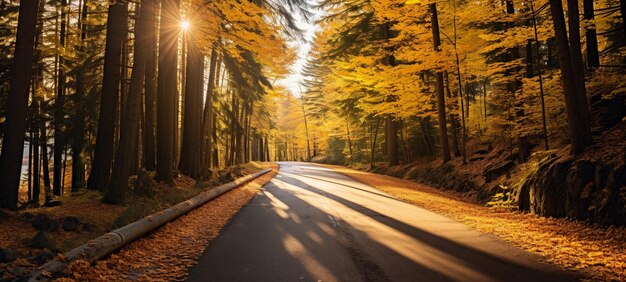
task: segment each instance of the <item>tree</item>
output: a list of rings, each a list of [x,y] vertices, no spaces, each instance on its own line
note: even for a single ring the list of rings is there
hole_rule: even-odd
[[[178,39],[178,33],[180,29],[179,10],[179,1],[175,0],[162,0],[162,6],[159,41],[159,52],[157,90],[157,133],[156,137],[157,141],[157,163],[156,170],[158,179],[169,184],[173,184],[174,152],[173,153],[175,130],[174,123],[176,119],[176,108],[175,108],[177,92],[177,74],[175,66],[178,64],[177,47]]]
[[[29,66],[33,63],[34,45],[36,34],[37,17],[39,5],[39,0],[24,0],[20,2],[17,32],[13,62],[11,69],[11,78],[8,99],[8,104],[6,122],[6,129],[3,136],[2,150],[0,156],[0,190],[0,208],[17,209],[21,167],[23,154],[24,139],[26,127],[26,116],[28,104],[29,88],[32,72],[32,68],[23,66]]]
[[[186,68],[187,67],[185,88],[184,109],[185,111],[183,123],[183,131],[181,153],[179,165],[179,169],[183,174],[188,175],[196,179],[200,179],[203,175],[203,171],[202,161],[204,157],[202,154],[202,140],[201,135],[203,131],[201,127],[202,123],[203,111],[202,105],[203,99],[202,95],[204,83],[204,58],[200,50],[197,46],[192,37],[188,37],[187,47],[188,49]]]
[[[104,60],[104,67],[102,85],[102,92],[100,102],[100,108],[94,158],[87,185],[89,189],[104,191],[108,188],[114,152],[116,113],[119,97],[119,88],[121,76],[119,64],[122,56],[122,46],[127,35],[126,23],[128,16],[127,7],[128,3],[124,1],[118,1],[109,5],[107,19],[107,29]]]
[[[442,160],[445,163],[451,160],[447,135],[446,120],[445,97],[444,93],[443,72],[439,70],[436,74],[436,86],[437,106],[439,125]],[[433,40],[434,50],[438,51],[441,44],[439,29],[439,23],[436,3],[430,4],[430,9],[432,16],[431,20],[432,24]]]
[[[570,35],[569,41],[566,29],[562,3],[561,0],[549,0],[550,7],[558,51],[558,55],[567,112],[569,134],[571,145],[571,152],[574,154],[579,154],[589,145],[593,143],[590,126],[588,106],[582,69],[575,70],[575,68],[582,68],[582,59],[580,49],[579,31],[578,16],[578,10],[577,1],[568,0],[568,4],[574,4],[568,7]]]
[[[150,52],[149,53],[148,33],[152,23],[146,19],[153,13],[153,0],[142,0],[140,7],[139,17],[136,22],[135,33],[134,58],[133,69],[131,76],[130,87],[123,114],[123,122],[121,122],[120,138],[115,157],[111,180],[106,194],[103,199],[103,202],[114,204],[121,204],[125,202],[125,195],[128,184],[128,179],[131,173],[131,159],[128,157],[133,155],[133,150],[137,150],[137,142],[138,130],[143,83],[145,79],[146,65]]]

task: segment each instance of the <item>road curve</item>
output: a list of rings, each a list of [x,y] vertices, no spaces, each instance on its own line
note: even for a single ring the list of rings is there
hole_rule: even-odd
[[[196,266],[191,268],[188,281],[551,281],[577,281],[577,276],[540,263],[538,258],[490,235],[480,233],[445,216],[408,204],[380,191],[326,168],[308,163],[282,162],[280,171],[249,204],[244,207],[223,229],[220,236],[210,243]]]

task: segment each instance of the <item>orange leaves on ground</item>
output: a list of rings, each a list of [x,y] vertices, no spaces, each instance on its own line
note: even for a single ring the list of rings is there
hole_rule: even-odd
[[[494,234],[524,249],[542,256],[548,261],[567,269],[578,271],[591,279],[604,280],[626,280],[626,229],[622,227],[607,227],[591,226],[578,221],[569,221],[565,219],[544,218],[531,214],[515,212],[497,212],[486,207],[466,202],[461,199],[431,187],[413,182],[387,176],[368,173],[337,166],[327,166],[339,172],[394,196],[409,203],[443,214],[460,221],[481,231]]]
[[[241,208],[261,190],[262,186],[272,178],[277,172],[277,165],[272,165],[274,171],[264,175],[245,185],[231,191],[184,215],[125,247],[105,260],[97,262],[95,266],[90,266],[86,261],[75,261],[70,264],[70,276],[58,281],[124,281],[128,280],[141,281],[180,281],[186,277],[188,268],[194,265],[210,241],[218,236],[221,229]]]

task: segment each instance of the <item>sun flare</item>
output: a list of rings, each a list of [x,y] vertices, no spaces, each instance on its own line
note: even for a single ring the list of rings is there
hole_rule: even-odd
[[[181,28],[184,32],[185,31],[189,30],[190,26],[190,22],[187,20],[183,20],[181,23]]]

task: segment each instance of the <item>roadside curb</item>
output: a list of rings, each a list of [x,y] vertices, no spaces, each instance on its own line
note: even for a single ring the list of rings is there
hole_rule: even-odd
[[[119,249],[125,245],[137,239],[163,225],[225,193],[273,170],[271,169],[264,169],[264,170],[242,177],[232,182],[215,187],[192,198],[160,211],[117,229],[109,232],[57,257],[36,269],[28,275],[17,280],[18,281],[49,281],[53,273],[62,273],[67,270],[69,263],[78,259],[83,259],[93,263]]]

